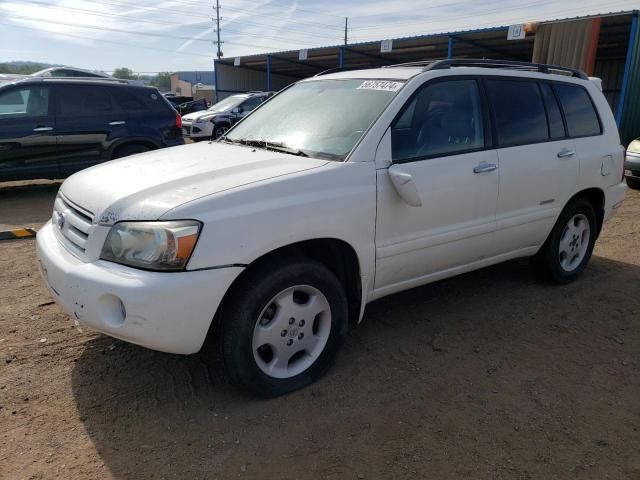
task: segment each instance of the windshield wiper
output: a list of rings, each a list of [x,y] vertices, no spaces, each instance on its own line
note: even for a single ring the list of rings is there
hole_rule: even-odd
[[[266,149],[303,157],[310,157],[310,155],[303,150],[292,148],[281,142],[269,142],[264,140],[248,139],[241,138],[239,139],[229,139],[225,137],[225,140],[235,144],[238,144]]]

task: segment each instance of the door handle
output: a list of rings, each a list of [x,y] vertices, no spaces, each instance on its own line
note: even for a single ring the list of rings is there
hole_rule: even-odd
[[[51,127],[37,127],[33,129],[33,132],[46,132],[51,131],[54,129]]]
[[[488,172],[493,171],[497,169],[497,165],[493,163],[487,163],[483,162],[473,168],[473,172],[476,174]]]
[[[123,121],[111,121],[113,122],[109,122],[110,127],[111,126],[123,125],[127,122]]]
[[[557,153],[557,157],[560,158],[569,158],[575,156],[575,151],[567,148],[565,148],[560,151],[560,152]]]

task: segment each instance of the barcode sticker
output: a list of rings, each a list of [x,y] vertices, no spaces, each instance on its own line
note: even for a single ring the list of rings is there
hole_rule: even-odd
[[[403,86],[403,82],[388,81],[382,80],[369,80],[365,81],[356,88],[358,89],[375,90],[396,92]]]

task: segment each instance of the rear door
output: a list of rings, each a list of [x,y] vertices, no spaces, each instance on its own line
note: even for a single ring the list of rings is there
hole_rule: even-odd
[[[496,241],[496,254],[505,254],[534,248],[542,244],[552,227],[557,216],[573,192],[578,180],[579,164],[575,152],[574,141],[567,136],[558,103],[549,82],[528,78],[502,77],[489,77],[484,82],[493,117],[500,170],[500,183],[496,219],[497,228]]]
[[[39,178],[58,178],[55,122],[55,117],[52,105],[52,99],[50,87],[46,85],[34,85],[22,86],[18,85],[7,89],[3,89],[0,95],[0,180]]]
[[[111,87],[99,85],[80,85],[66,84],[56,85],[57,109],[57,125],[58,145],[60,150],[64,155],[60,162],[60,171],[65,176],[108,159],[107,153],[111,145],[119,140],[128,136],[127,125],[125,114],[116,104],[111,93]]]

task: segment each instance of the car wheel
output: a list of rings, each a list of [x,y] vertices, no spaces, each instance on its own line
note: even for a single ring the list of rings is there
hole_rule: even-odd
[[[585,268],[592,254],[597,234],[597,224],[596,215],[593,207],[588,201],[579,198],[572,202],[564,209],[545,243],[533,260],[534,266],[540,275],[562,285],[578,278]]]
[[[116,149],[112,154],[111,159],[116,159],[126,157],[132,155],[149,151],[150,149],[148,146],[140,144],[132,144],[128,145],[125,145]]]
[[[211,139],[212,140],[216,140],[221,137],[224,136],[229,129],[229,125],[216,125],[214,129]]]
[[[262,397],[273,397],[293,391],[314,382],[327,371],[346,336],[348,322],[346,295],[340,283],[333,273],[323,265],[312,260],[302,258],[267,262],[256,268],[243,279],[222,309],[222,354],[229,379],[232,383]]]
[[[639,180],[635,178],[626,177],[626,182],[629,188],[637,190],[640,190],[640,180]],[[635,173],[639,173],[640,175],[640,172],[633,172]]]

